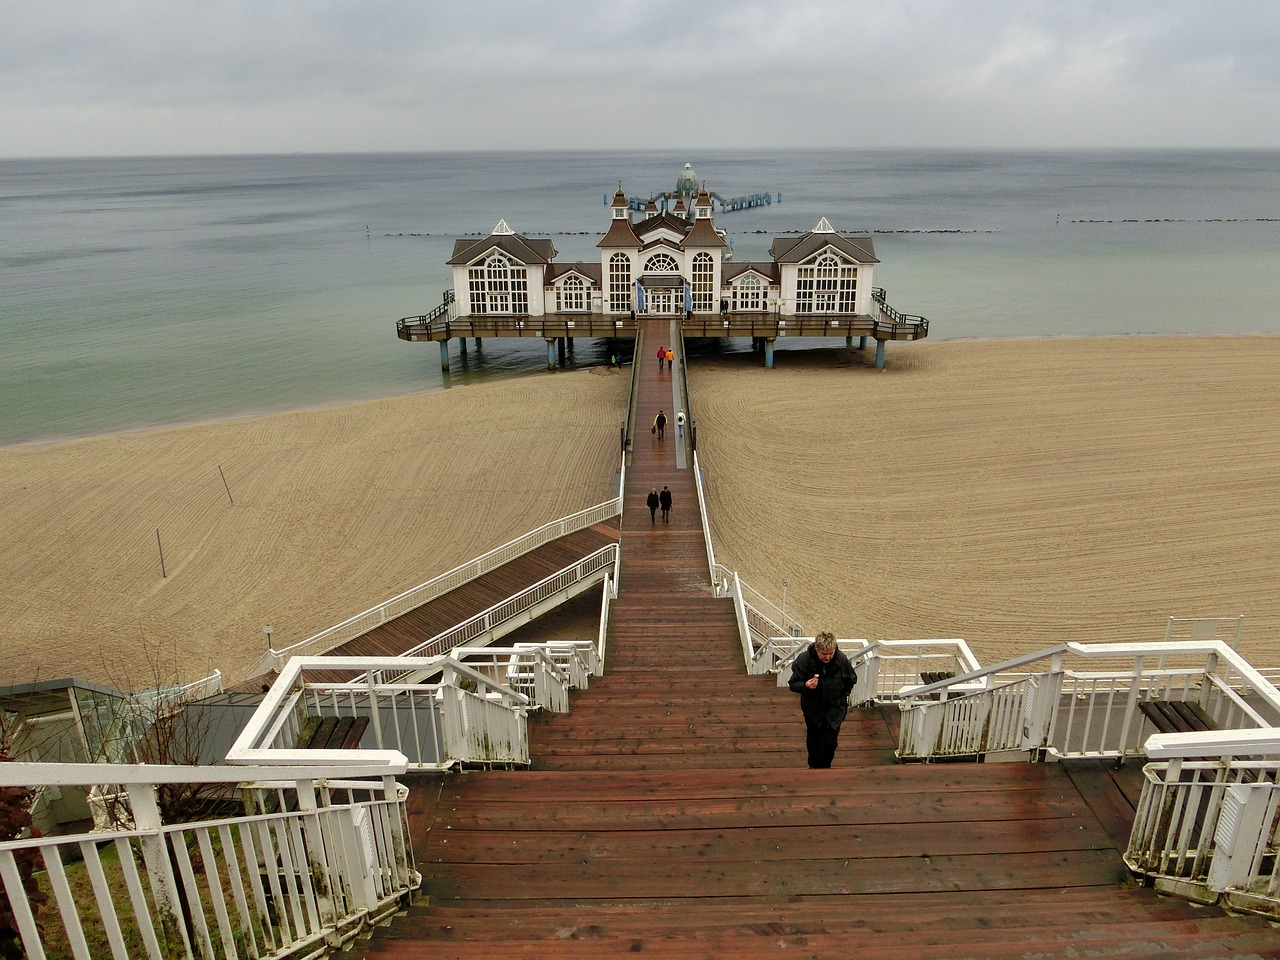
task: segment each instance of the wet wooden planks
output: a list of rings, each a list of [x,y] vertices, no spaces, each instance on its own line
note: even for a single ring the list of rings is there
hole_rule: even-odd
[[[1118,848],[1133,775],[1095,764],[897,764],[893,757],[899,717],[890,707],[853,710],[843,729],[834,769],[814,772],[804,768],[803,729],[795,696],[770,678],[745,675],[731,604],[712,595],[689,472],[676,470],[672,434],[661,444],[646,429],[659,404],[671,415],[669,374],[656,372],[656,343],[647,338],[641,350],[639,434],[625,493],[621,595],[612,607],[606,675],[572,698],[571,714],[535,718],[529,726],[534,769],[415,779],[410,797],[413,835],[426,895],[396,922],[351,952],[372,958],[594,958],[641,955],[687,958],[999,958],[1280,956],[1280,940],[1266,923],[1162,898],[1129,882]],[[675,495],[671,523],[650,524],[644,497],[666,483]]]

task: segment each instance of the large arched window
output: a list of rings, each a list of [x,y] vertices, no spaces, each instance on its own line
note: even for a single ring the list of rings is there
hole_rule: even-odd
[[[472,265],[468,271],[468,279],[470,310],[472,315],[498,314],[528,314],[527,272],[524,266],[514,263],[502,255],[494,253],[481,262]]]
[[[567,278],[557,289],[557,312],[586,312],[586,303],[585,286],[582,278],[575,275]]]
[[[645,263],[643,272],[647,274],[679,273],[679,266],[677,262],[670,254],[660,253],[649,258]]]
[[[760,278],[754,275],[747,275],[737,285],[734,289],[734,309],[742,311],[760,311],[764,309],[764,288]]]
[[[714,258],[709,254],[704,252],[696,255],[693,260],[692,267],[692,275],[693,311],[698,312],[711,312],[715,309],[714,290]]]
[[[609,285],[609,309],[611,314],[627,314],[632,308],[631,269],[630,259],[627,254],[620,252],[610,256],[608,269]]]
[[[803,265],[798,269],[796,313],[856,313],[857,265],[843,260],[831,252],[820,254],[811,264]]]

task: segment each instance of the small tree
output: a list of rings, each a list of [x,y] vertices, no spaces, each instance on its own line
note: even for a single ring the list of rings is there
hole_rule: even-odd
[[[33,835],[31,808],[36,795],[29,787],[0,787],[0,840],[5,841]],[[20,958],[24,956],[17,922],[7,890],[0,890],[0,958]],[[15,853],[16,865],[32,911],[38,918],[38,910],[47,897],[39,889],[35,874],[39,856],[35,849],[29,848]],[[0,762],[11,762],[13,758],[7,727],[0,717]]]

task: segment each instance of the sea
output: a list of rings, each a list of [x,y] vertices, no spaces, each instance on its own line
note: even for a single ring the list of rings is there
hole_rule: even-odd
[[[810,231],[823,216],[841,233],[871,234],[879,261],[874,278],[896,310],[929,318],[931,339],[1050,337],[1104,334],[1280,334],[1280,152],[1164,151],[996,152],[771,149],[685,152],[530,152],[27,159],[0,160],[0,445],[36,441],[354,401],[515,376],[546,375],[544,341],[486,340],[441,373],[437,345],[399,341],[395,321],[431,311],[452,283],[447,262],[456,238],[486,236],[501,218],[520,234],[552,239],[560,261],[596,260],[615,188],[641,198],[672,189],[686,162],[708,189],[726,198],[769,194],[769,204],[715,215],[736,260],[766,260],[773,238]],[[580,339],[567,365],[581,368],[607,362],[610,343]],[[779,351],[824,343],[790,340]]]

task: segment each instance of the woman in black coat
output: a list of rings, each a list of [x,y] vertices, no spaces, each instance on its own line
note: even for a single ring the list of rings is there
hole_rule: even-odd
[[[647,498],[646,503],[651,513],[651,525],[656,524],[656,512],[659,506],[660,502],[659,496],[656,489],[652,489]]]

